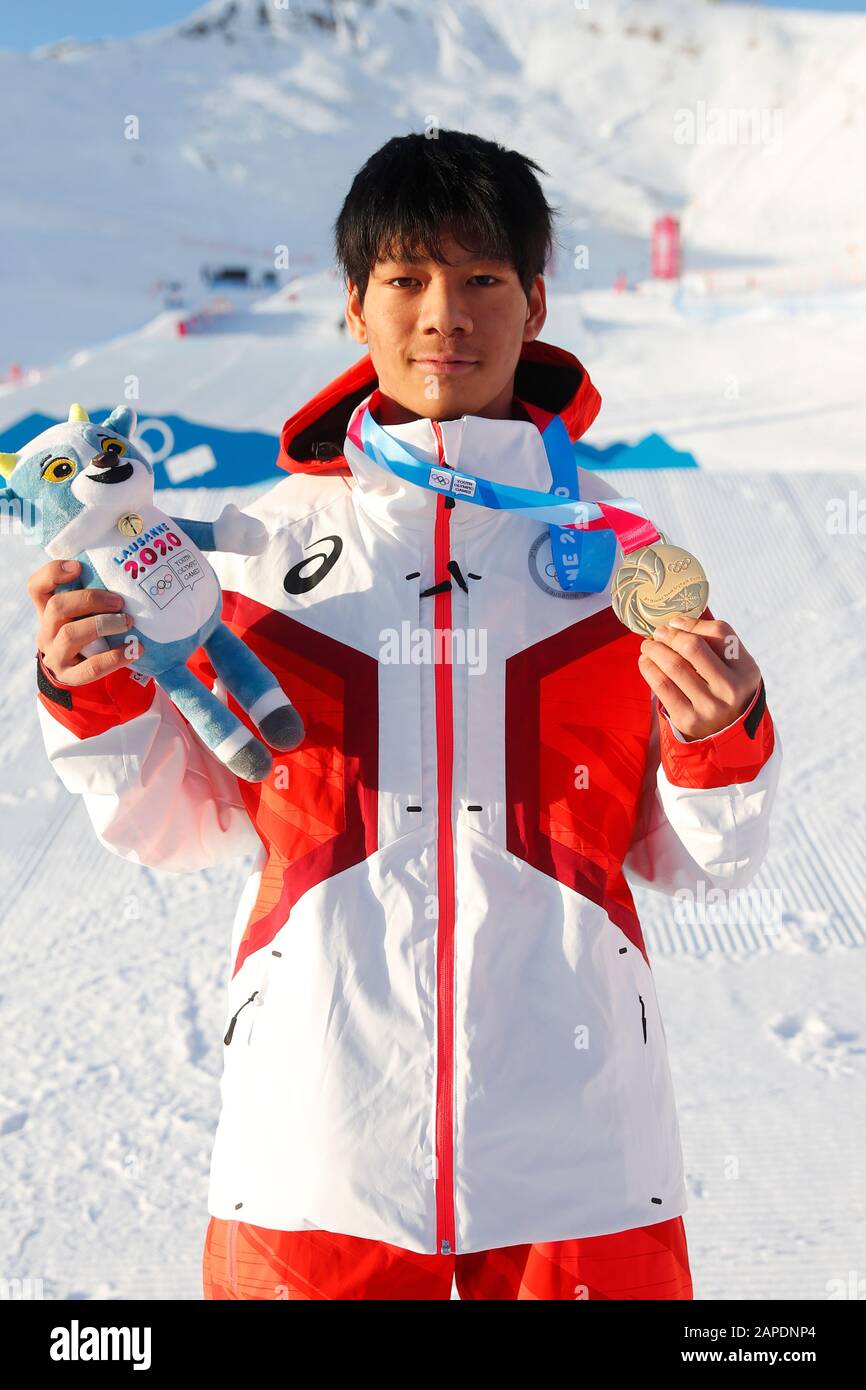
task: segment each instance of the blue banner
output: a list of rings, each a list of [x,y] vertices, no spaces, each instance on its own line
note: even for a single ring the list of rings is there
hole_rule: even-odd
[[[161,415],[140,413],[139,432],[155,456],[155,487],[159,489],[202,487],[223,488],[278,481],[287,475],[277,465],[279,436],[265,432],[224,429],[173,414]],[[699,467],[693,454],[675,450],[659,434],[651,434],[634,446],[618,442],[600,449],[579,442],[572,446],[578,464],[590,470]],[[67,419],[33,412],[0,432],[0,452],[16,452],[42,431]],[[105,419],[113,406],[87,412],[96,424]]]

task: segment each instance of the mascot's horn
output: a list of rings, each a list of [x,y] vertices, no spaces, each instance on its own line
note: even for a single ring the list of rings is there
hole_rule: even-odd
[[[11,453],[0,453],[0,474],[4,478],[9,478],[18,461],[18,455]]]
[[[70,406],[68,418],[68,422],[89,422],[89,416],[80,404],[75,403]]]

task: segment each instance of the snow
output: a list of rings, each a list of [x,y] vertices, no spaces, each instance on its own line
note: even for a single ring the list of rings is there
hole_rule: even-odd
[[[271,431],[361,351],[337,326],[343,301],[330,264],[330,227],[353,171],[384,138],[433,118],[500,138],[538,159],[565,214],[543,339],[575,351],[602,392],[603,410],[585,440],[599,446],[656,432],[697,456],[699,470],[607,474],[624,493],[637,493],[668,535],[699,554],[710,577],[712,611],[730,620],[760,664],[786,756],[770,852],[739,920],[678,921],[672,900],[639,891],[678,1097],[690,1203],[686,1221],[697,1299],[822,1299],[864,1261],[864,1034],[863,1015],[866,748],[862,737],[866,556],[856,525],[837,535],[828,522],[834,502],[856,508],[864,493],[866,290],[863,273],[866,19],[665,0],[574,9],[555,0],[469,0],[418,7],[297,0],[288,13],[239,3],[232,20],[219,0],[202,8],[199,35],[177,26],[138,39],[0,55],[7,106],[23,112],[15,160],[4,176],[1,360],[39,369],[38,380],[0,388],[0,430],[34,410],[63,416],[74,399],[94,408],[122,401],[128,378],[139,379],[142,414],[176,413],[223,427]],[[134,866],[106,852],[46,761],[35,711],[34,622],[25,584],[44,556],[21,535],[4,535],[0,614],[5,677],[0,695],[0,856],[5,954],[0,1132],[7,1188],[0,1223],[4,1277],[42,1278],[46,1298],[199,1298],[209,1155],[217,1118],[229,935],[248,860],[186,877]],[[182,339],[149,288],[166,275],[195,282],[200,262],[267,256],[278,243],[291,248],[286,286]],[[671,133],[675,110],[709,105],[782,108],[780,146],[676,146]],[[675,289],[647,281],[647,225],[666,210],[682,216],[689,271]],[[195,488],[207,454],[174,461],[191,475],[183,510],[207,518],[258,490]],[[590,244],[591,272],[572,269],[570,246]],[[139,116],[141,140],[123,140],[126,115]],[[609,285],[621,268],[637,288],[616,294]]]
[[[582,9],[561,0],[470,0],[409,6],[390,0],[366,4],[297,0],[286,10],[245,0],[215,0],[197,20],[131,39],[52,46],[27,55],[0,51],[0,73],[7,110],[17,112],[15,158],[4,173],[0,372],[12,361],[39,368],[114,331],[136,328],[158,308],[152,287],[169,274],[196,289],[200,263],[223,255],[273,258],[275,245],[288,246],[292,271],[311,272],[331,265],[331,227],[352,176],[369,153],[392,134],[442,125],[468,128],[531,152],[546,172],[549,196],[562,209],[555,281],[566,289],[609,286],[619,269],[640,280],[648,273],[647,230],[653,216],[672,210],[682,218],[690,265],[771,270],[778,262],[812,265],[820,258],[829,284],[841,261],[855,260],[863,284],[865,183],[858,175],[866,130],[866,16],[805,14],[695,0],[618,0]],[[782,139],[723,145],[708,140],[686,146],[676,140],[677,113],[713,108],[782,112]],[[573,269],[573,246],[585,239],[592,253],[588,272]]]

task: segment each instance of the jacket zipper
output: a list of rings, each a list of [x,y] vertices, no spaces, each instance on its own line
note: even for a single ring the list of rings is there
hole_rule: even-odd
[[[230,1045],[238,1016],[241,1010],[257,996],[259,990],[255,990],[249,997],[236,1011],[230,1021],[228,1029],[224,1038],[224,1045]]]
[[[439,915],[437,925],[437,1042],[436,1149],[436,1188],[437,1250],[442,1254],[455,1253],[455,1223],[453,1181],[453,1093],[454,975],[454,934],[455,900],[453,831],[451,818],[453,774],[453,684],[451,660],[451,586],[434,596],[434,659],[437,765],[437,870]],[[437,496],[434,541],[434,584],[449,579],[451,507],[446,506],[446,499],[441,493]],[[431,421],[436,436],[440,467],[445,467],[444,443],[439,423]],[[448,635],[447,644],[439,635],[445,631]]]

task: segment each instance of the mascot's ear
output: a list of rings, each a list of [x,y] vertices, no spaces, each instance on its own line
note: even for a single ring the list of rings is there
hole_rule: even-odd
[[[127,438],[131,438],[137,423],[136,411],[131,406],[116,406],[101,426],[111,429]]]
[[[80,404],[73,403],[70,408],[67,422],[89,422],[89,416]]]
[[[18,461],[18,455],[11,453],[0,453],[0,482],[4,483],[11,475]],[[20,503],[21,499],[14,489],[8,486],[0,486],[0,506],[10,505]]]

